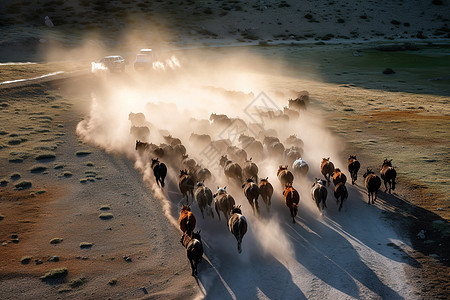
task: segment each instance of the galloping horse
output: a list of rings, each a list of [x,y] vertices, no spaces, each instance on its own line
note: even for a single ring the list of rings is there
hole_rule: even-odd
[[[395,183],[396,175],[397,175],[396,171],[392,166],[392,160],[389,160],[385,159],[382,165],[382,167],[380,173],[382,179],[383,179],[385,187],[385,192],[388,190],[387,185],[389,182],[389,193],[391,193],[391,189],[395,191],[395,187],[396,181]]]
[[[244,236],[247,231],[247,223],[246,219],[243,215],[239,204],[239,206],[233,206],[232,210],[231,211],[231,216],[228,222],[228,226],[230,231],[235,237],[237,241],[237,248],[239,253],[243,252],[242,251],[241,246],[242,240]]]
[[[330,160],[330,158],[322,158],[321,167],[321,172],[324,177],[325,177],[328,187],[330,184],[330,178],[335,170],[334,165]]]
[[[242,177],[243,177],[242,169],[238,163],[234,163],[230,160],[227,157],[227,155],[223,155],[220,159],[219,163],[223,168],[224,173],[228,180],[230,180],[230,178],[235,179],[238,184],[242,184],[243,181]]]
[[[299,194],[292,186],[292,184],[288,183],[287,183],[285,189],[283,193],[285,199],[285,203],[288,208],[289,208],[293,223],[295,223],[295,216],[297,215],[298,209],[298,204],[300,200],[300,198]]]
[[[188,193],[193,197],[194,197],[194,191],[193,193],[195,183],[194,180],[193,175],[191,174],[186,170],[180,170],[179,181],[179,187],[181,194],[182,192],[183,197],[186,197],[188,204],[189,200]]]
[[[284,167],[280,165],[278,170],[277,172],[277,176],[279,180],[282,187],[283,188],[285,188],[286,184],[293,184],[294,178],[293,174],[288,169],[287,171],[288,166],[284,166]]]
[[[227,193],[226,188],[226,186],[222,188],[218,188],[218,190],[214,195],[215,209],[218,215],[219,220],[220,222],[220,212],[221,210],[225,218],[225,220],[228,220],[228,217],[229,213],[232,209],[235,204],[235,201],[233,197]]]
[[[340,200],[339,211],[341,211],[343,205],[344,199],[345,201],[348,197],[348,192],[346,188],[345,183],[339,182],[339,183],[335,185],[334,195],[336,199],[336,203],[339,204],[339,200]]]
[[[260,192],[260,194],[266,206],[268,212],[270,211],[271,203],[271,198],[273,194],[273,187],[268,180],[268,177],[264,178],[266,179],[261,179],[259,185],[258,185]]]
[[[244,194],[252,208],[254,214],[255,214],[255,210],[258,215],[260,214],[259,209],[258,198],[260,194],[260,191],[257,184],[254,183],[252,179],[247,179],[247,183],[246,181],[242,186]]]
[[[327,190],[325,186],[325,181],[317,178],[316,177],[313,183],[311,191],[312,198],[315,202],[318,208],[320,213],[322,214],[324,209],[327,208],[326,203],[327,194],[328,194]]]
[[[352,185],[354,185],[357,179],[357,174],[360,168],[360,164],[355,155],[350,155],[347,165],[349,173],[351,174],[352,181]]]
[[[374,203],[377,198],[377,193],[381,185],[381,180],[378,176],[374,174],[373,170],[372,170],[368,168],[366,172],[363,176],[365,179],[365,185],[367,189],[368,193],[368,204],[374,204]]]
[[[187,251],[187,256],[191,266],[192,272],[192,276],[197,276],[197,266],[202,260],[203,252],[203,248],[201,239],[200,235],[200,231],[196,232],[192,232],[191,236],[185,233],[184,233],[181,239],[181,242],[186,249]]]
[[[186,233],[189,235],[192,233],[195,227],[196,223],[196,219],[192,212],[191,213],[190,205],[183,205],[180,212],[179,223],[180,230],[184,233]]]
[[[166,186],[165,185],[164,181],[167,174],[167,169],[166,165],[158,160],[158,158],[154,159],[152,158],[151,166],[153,170],[154,176],[158,185],[159,185],[162,187]]]
[[[345,175],[346,174],[343,174],[339,168],[336,168],[333,174],[333,182],[335,186],[339,183],[341,183],[345,184],[347,179]]]
[[[205,186],[203,182],[198,182],[197,184],[197,188],[194,193],[196,199],[199,207],[201,211],[203,219],[204,219],[204,211],[214,219],[214,214],[211,207],[213,196],[212,192],[209,188]]]

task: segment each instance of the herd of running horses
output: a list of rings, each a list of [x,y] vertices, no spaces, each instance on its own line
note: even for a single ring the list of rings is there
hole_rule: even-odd
[[[151,158],[150,164],[157,184],[164,189],[168,168],[162,160],[175,170],[180,170],[178,177],[179,190],[187,202],[181,209],[179,219],[179,225],[182,235],[180,241],[187,251],[187,255],[192,269],[192,276],[197,276],[197,265],[202,261],[203,249],[200,231],[194,231],[196,224],[196,218],[191,210],[189,202],[189,197],[198,203],[203,219],[207,216],[214,218],[213,205],[220,222],[222,214],[227,222],[230,232],[236,237],[238,253],[242,251],[242,240],[247,231],[247,221],[235,199],[227,190],[227,186],[219,187],[214,194],[205,184],[212,181],[214,175],[206,168],[199,165],[197,161],[186,154],[186,150],[180,139],[168,135],[164,137],[166,144],[158,146],[151,143],[136,141],[136,149],[142,158],[146,159]],[[247,146],[247,150],[256,156],[262,154],[263,150],[273,156],[282,155],[283,159],[288,165],[280,165],[277,172],[277,178],[283,190],[283,196],[294,224],[300,198],[299,192],[293,187],[294,175],[304,179],[309,171],[309,166],[301,157],[303,141],[294,135],[290,136],[284,143],[293,145],[286,150],[278,138],[271,136],[263,136],[263,144],[254,138],[242,134],[238,140]],[[240,187],[248,201],[255,216],[260,214],[258,199],[262,198],[267,211],[270,212],[272,196],[274,189],[268,178],[258,178],[259,167],[251,158],[247,160],[247,154],[244,150],[226,143],[226,141],[221,141],[214,147],[222,149],[222,154],[216,163],[221,166],[223,174],[230,184]],[[340,169],[335,167],[330,158],[323,158],[320,167],[324,179],[314,178],[311,189],[311,196],[321,214],[326,207],[328,188],[333,180],[334,188],[334,195],[341,211],[344,201],[349,197],[346,185],[347,180],[346,176]],[[385,159],[380,170],[381,179],[373,170],[368,168],[363,176],[368,195],[368,203],[373,204],[377,198],[377,194],[383,179],[386,190],[390,192],[395,189],[396,170],[392,166],[392,160]],[[350,174],[352,184],[356,184],[360,163],[354,155],[349,155],[347,169]],[[198,144],[210,144],[214,143],[208,135],[200,135],[192,134],[190,140]],[[214,114],[210,117],[222,122],[227,120]]]

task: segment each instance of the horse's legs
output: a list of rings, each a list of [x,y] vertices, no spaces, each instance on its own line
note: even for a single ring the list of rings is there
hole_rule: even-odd
[[[344,199],[341,195],[341,200],[339,208],[339,210],[340,212],[343,206],[343,203]]]
[[[196,267],[196,263],[195,265],[194,259],[190,258],[189,259],[191,266],[192,272],[192,276],[196,276],[197,272]]]
[[[202,207],[200,207],[201,212],[202,216],[203,220],[204,218],[204,208]]]
[[[368,192],[368,203],[370,206],[371,202],[371,194],[372,193]]]
[[[254,200],[254,205],[256,208],[257,214],[259,215],[260,214],[259,205],[257,198]]]

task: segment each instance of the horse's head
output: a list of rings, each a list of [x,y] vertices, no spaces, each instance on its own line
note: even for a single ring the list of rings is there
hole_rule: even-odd
[[[277,172],[277,175],[284,170],[287,170],[287,166],[284,167],[281,165],[280,164]]]
[[[203,181],[199,181],[198,183],[197,181],[197,187],[200,187],[205,186]]]
[[[184,170],[180,170],[180,175],[179,176],[180,178],[185,175],[188,175],[188,172],[185,168]]]
[[[191,234],[191,238],[193,239],[196,239],[200,241],[201,241],[201,237],[200,234],[201,230],[200,230],[196,232],[193,231]]]
[[[356,155],[350,155],[349,158],[349,160],[353,160],[352,159],[356,160]]]
[[[365,178],[370,174],[374,174],[374,171],[372,169],[368,168],[367,168],[366,172],[363,174],[363,178]]]
[[[331,159],[329,157],[327,158],[322,158],[322,164],[327,162]]]
[[[222,155],[219,161],[219,165],[224,166],[225,164],[228,160],[228,159],[227,155]]]
[[[391,160],[385,159],[382,166],[384,167],[385,166],[392,167],[392,158]]]
[[[191,211],[190,206],[191,205],[182,205],[181,211]]]
[[[335,174],[341,173],[341,170],[339,168],[335,168],[334,173]]]
[[[155,164],[159,163],[159,159],[157,157],[156,159],[152,158],[151,161],[152,168]]]
[[[214,195],[223,194],[223,193],[227,193],[226,188],[226,186],[222,187],[217,187],[218,189]]]
[[[238,214],[242,214],[241,205],[235,206],[237,205],[233,205],[233,208],[231,210],[231,214],[238,213]]]

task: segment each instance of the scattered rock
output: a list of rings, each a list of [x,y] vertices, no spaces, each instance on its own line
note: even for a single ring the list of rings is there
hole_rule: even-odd
[[[15,243],[15,244],[19,243],[19,239],[12,239],[11,242]]]
[[[43,263],[43,261],[39,259],[36,259],[35,261],[36,265],[44,264]]]
[[[112,286],[116,285],[118,280],[115,278],[112,279],[107,283]]]
[[[127,262],[132,262],[132,261],[131,257],[127,256],[123,256],[123,259]]]
[[[18,190],[23,190],[31,188],[32,184],[30,181],[26,181],[25,180],[21,181],[15,184],[15,188]]]
[[[87,279],[83,277],[81,278],[79,278],[71,280],[69,284],[72,288],[76,288],[81,286],[82,285],[87,282]]]
[[[102,205],[100,208],[100,210],[106,211],[111,209],[109,205]]]
[[[18,239],[18,234],[12,234],[11,237],[13,239]]]

